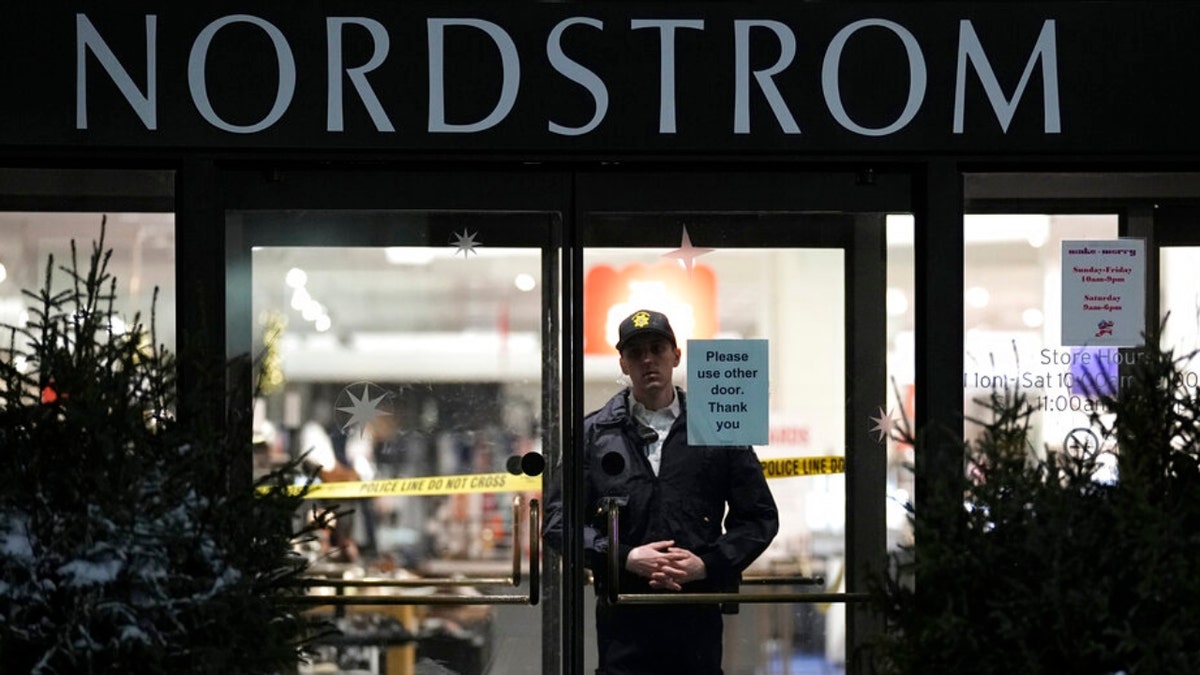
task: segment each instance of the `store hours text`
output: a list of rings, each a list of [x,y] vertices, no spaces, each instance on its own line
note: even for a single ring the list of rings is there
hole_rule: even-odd
[[[982,390],[1023,390],[1029,393],[1028,403],[1037,411],[1054,412],[1079,412],[1090,413],[1098,410],[1100,404],[1096,398],[1072,393],[1079,378],[1073,373],[1068,371],[1026,372],[1016,374],[963,372],[963,385],[965,389]]]

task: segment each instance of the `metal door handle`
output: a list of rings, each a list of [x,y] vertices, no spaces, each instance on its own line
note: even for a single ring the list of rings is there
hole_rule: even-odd
[[[316,577],[305,577],[297,580],[296,586],[303,589],[332,588],[338,592],[334,595],[302,595],[287,599],[291,603],[304,606],[395,605],[471,605],[520,604],[537,605],[540,599],[540,501],[532,498],[529,505],[529,595],[511,594],[500,594],[469,596],[420,595],[393,595],[375,596],[345,595],[341,592],[348,588],[470,587],[510,585],[515,587],[521,585],[521,524],[520,513],[522,501],[519,494],[513,498],[512,573],[509,577],[487,578],[431,578],[409,579],[372,578],[352,579],[324,579]]]
[[[749,575],[742,578],[741,585],[800,585],[825,586],[825,578],[821,576],[787,575]]]
[[[833,603],[866,601],[871,597],[869,593],[799,593],[789,592],[765,593],[620,593],[619,529],[619,505],[612,500],[603,505],[606,511],[609,543],[607,562],[609,580],[607,594],[609,602],[613,604],[639,604],[643,605],[744,603],[751,604],[774,603]],[[824,577],[790,576],[754,576],[744,579],[743,583],[759,585],[783,584],[794,585],[824,585]]]
[[[816,593],[798,593],[784,592],[775,594],[765,593],[682,593],[672,594],[640,593],[618,594],[616,604],[645,605],[690,605],[731,603],[740,604],[796,603],[838,603],[863,602],[870,599],[870,594],[861,592],[847,593],[826,592]]]

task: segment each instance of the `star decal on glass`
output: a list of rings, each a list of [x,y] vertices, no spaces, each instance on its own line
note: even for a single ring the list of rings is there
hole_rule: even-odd
[[[368,382],[351,384],[343,390],[335,403],[335,409],[339,414],[340,427],[343,432],[348,433],[356,428],[360,436],[369,425],[380,416],[393,414],[387,409],[386,405],[391,395],[379,386]],[[357,396],[354,390],[361,383],[361,393]]]
[[[682,235],[680,247],[664,254],[663,257],[678,259],[684,266],[690,274],[694,265],[694,259],[711,252],[715,249],[709,248],[699,248],[692,245],[686,226],[682,227]]]
[[[478,252],[474,249],[482,244],[474,240],[478,233],[474,232],[469,234],[465,228],[461,233],[454,233],[456,240],[453,245],[456,247],[455,255],[461,252],[465,260],[472,253],[478,255]]]
[[[885,438],[889,438],[894,430],[898,429],[898,426],[892,415],[892,411],[885,412],[883,407],[879,406],[879,416],[869,418],[874,424],[870,431],[878,433],[877,442],[883,442]]]

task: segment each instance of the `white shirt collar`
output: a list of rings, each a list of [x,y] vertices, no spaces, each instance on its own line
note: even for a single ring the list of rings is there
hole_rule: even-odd
[[[645,423],[649,424],[652,419],[657,418],[661,419],[665,417],[672,421],[678,417],[680,413],[680,398],[677,391],[674,395],[670,404],[663,408],[656,410],[651,410],[635,399],[631,391],[628,396],[628,403],[631,414],[637,419]]]
[[[657,477],[662,461],[662,450],[664,441],[681,412],[680,397],[677,392],[668,406],[654,411],[649,410],[642,404],[634,399],[631,391],[628,398],[630,414],[641,424],[653,430],[657,437],[645,447],[646,455],[653,472]]]

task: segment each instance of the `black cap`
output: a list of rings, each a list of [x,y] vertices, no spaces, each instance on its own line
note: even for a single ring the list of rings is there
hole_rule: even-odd
[[[619,339],[616,345],[618,351],[624,349],[631,340],[641,336],[650,335],[664,337],[670,340],[673,347],[677,346],[674,332],[666,316],[659,312],[644,309],[633,312],[621,322],[619,328]]]

